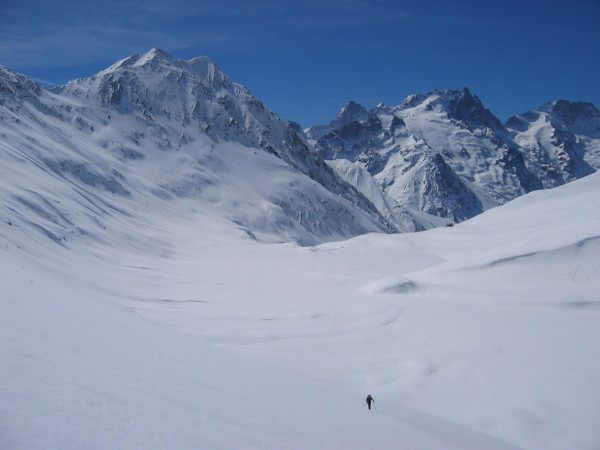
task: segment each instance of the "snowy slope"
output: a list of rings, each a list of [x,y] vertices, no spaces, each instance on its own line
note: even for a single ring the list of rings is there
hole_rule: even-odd
[[[61,240],[84,236],[100,240],[107,239],[106,215],[124,213],[115,205],[127,200],[126,214],[136,214],[138,204],[150,208],[169,208],[169,203],[194,199],[192,208],[206,208],[216,214],[222,214],[257,238],[267,241],[296,241],[307,244],[345,238],[370,231],[395,231],[367,199],[339,177],[302,140],[293,129],[265,107],[244,88],[228,79],[208,58],[196,58],[190,61],[177,60],[156,48],[146,54],[134,56],[119,62],[91,78],[76,80],[54,93],[46,91],[25,77],[0,69],[0,126],[2,166],[10,178],[3,218],[17,222],[22,221],[33,210],[42,221],[34,225],[42,232]]]
[[[111,240],[77,240],[62,244],[18,223],[0,222],[0,263],[4,274],[0,337],[5,344],[0,352],[2,422],[0,446],[10,448],[305,448],[534,449],[594,449],[600,439],[597,343],[600,338],[599,280],[600,179],[596,174],[562,187],[530,194],[454,227],[401,235],[372,234],[315,247],[260,244],[225,218],[199,210],[194,218],[177,212],[186,203],[171,203],[172,211],[142,210],[143,224],[134,216],[113,215],[107,219]],[[376,398],[377,412],[368,413],[363,402],[369,392]],[[129,208],[127,197],[115,206]]]
[[[305,130],[308,139],[326,160],[344,159],[360,165],[368,171],[387,195],[404,207],[459,221],[466,219],[533,190],[557,186],[589,174],[600,166],[597,156],[600,143],[597,131],[598,111],[590,104],[575,104],[569,111],[569,102],[554,102],[559,106],[553,120],[552,130],[545,130],[540,137],[538,118],[545,124],[547,114],[528,113],[529,119],[521,117],[510,118],[507,129],[466,87],[463,91],[436,90],[424,95],[411,95],[399,105],[392,107],[381,104],[369,110],[351,101],[329,125],[316,126]]]
[[[354,186],[369,199],[378,210],[381,211],[385,218],[388,222],[396,225],[400,230],[407,231],[420,231],[446,225],[452,221],[420,211],[404,207],[386,193],[377,182],[366,170],[360,163],[356,162],[353,163],[345,159],[334,159],[326,162],[347,182]],[[419,193],[418,189],[414,192]]]
[[[409,424],[378,421],[364,412],[349,395],[332,386],[328,388],[272,364],[258,363],[148,322],[109,301],[106,293],[78,287],[78,272],[72,273],[69,281],[54,277],[3,247],[0,259],[3,271],[12,280],[3,293],[0,335],[5,343],[0,353],[2,382],[0,389],[1,402],[0,447],[8,449],[86,449],[125,448],[130,449],[257,448],[364,448],[373,445],[383,448],[394,448],[399,439],[435,448],[448,442]],[[457,438],[455,448],[463,448],[463,442],[495,442],[476,433],[466,438]]]
[[[471,449],[596,449],[600,438],[600,362],[596,356],[600,333],[600,179],[597,173],[555,189],[533,192],[457,225],[418,233],[386,234],[385,219],[409,226],[412,220],[428,220],[381,193],[360,164],[334,161],[347,180],[367,192],[363,197],[336,176],[298,140],[282,146],[289,126],[257,106],[242,87],[228,80],[205,58],[181,62],[157,50],[123,60],[92,78],[76,81],[55,94],[4,68],[0,73],[0,268],[3,274],[0,308],[0,448],[21,449],[110,448]],[[408,100],[403,108],[416,114],[398,121],[380,114],[382,127],[408,128],[422,107],[445,126],[440,139],[455,133],[444,110],[450,106],[465,124],[484,121],[491,131],[496,123],[483,110],[440,98]],[[444,168],[453,165],[436,157],[423,140],[414,140],[415,172],[430,165],[441,175],[431,186],[448,186]],[[365,395],[373,394],[377,411],[366,410]],[[373,211],[373,204],[388,211],[384,220]],[[265,124],[270,124],[273,141],[264,138]],[[340,241],[371,229],[378,232]],[[351,117],[365,114],[354,105]],[[487,197],[463,181],[480,198]],[[170,82],[180,74],[188,81]],[[211,127],[201,129],[203,116]]]

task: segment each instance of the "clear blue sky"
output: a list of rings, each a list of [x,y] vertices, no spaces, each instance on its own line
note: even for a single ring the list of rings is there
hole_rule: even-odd
[[[467,85],[503,122],[510,116],[559,98],[592,102],[600,108],[600,0],[541,1],[535,0],[474,1],[430,0],[246,0],[144,0],[0,0],[0,63],[47,85],[61,85],[74,78],[91,76],[119,59],[158,46],[176,57],[186,59],[201,55],[208,56],[236,81],[246,86],[269,107],[285,119],[294,120],[305,126],[328,122],[348,100],[352,99],[370,108],[381,102],[394,106],[412,93],[426,93],[434,88],[461,89]]]

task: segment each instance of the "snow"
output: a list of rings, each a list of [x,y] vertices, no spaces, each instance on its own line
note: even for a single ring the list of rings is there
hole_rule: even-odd
[[[550,179],[539,176],[545,187],[554,186],[561,184],[591,173],[600,167],[600,140],[600,113],[591,103],[571,102],[564,100],[549,103],[535,110],[510,118],[507,124],[517,143],[523,148],[527,150],[528,163],[534,173],[538,174],[548,171],[548,167],[554,167],[553,172],[563,172],[559,177],[554,173]]]
[[[121,232],[108,242],[78,241],[63,246],[24,227],[1,222],[0,262],[4,276],[1,319],[1,448],[417,448],[422,449],[595,448],[600,439],[597,343],[600,336],[599,277],[600,177],[593,175],[557,189],[530,194],[459,225],[413,234],[393,235],[373,234],[311,248],[292,244],[262,244],[208,210],[179,215],[146,210],[144,227],[119,217]],[[371,392],[378,411],[367,411],[363,400]],[[132,239],[145,244],[133,248]],[[173,201],[174,210],[184,205]]]
[[[1,146],[4,150],[0,158],[10,180],[6,193],[7,216],[19,221],[33,209],[44,221],[33,225],[57,237],[109,239],[105,234],[120,231],[107,229],[103,217],[123,208],[109,192],[114,192],[130,199],[126,209],[136,215],[140,205],[161,208],[175,198],[195,200],[190,208],[220,210],[224,216],[263,241],[295,241],[310,244],[349,237],[369,231],[391,231],[381,215],[362,195],[341,180],[322,160],[318,159],[289,127],[239,86],[231,83],[222,73],[202,75],[181,69],[202,62],[198,57],[191,62],[177,61],[174,68],[156,52],[131,58],[154,59],[160,64],[150,70],[142,67],[114,67],[93,78],[73,81],[58,94],[42,91],[40,95],[19,96],[0,111]],[[212,136],[202,130],[208,122]],[[14,87],[9,79],[7,89]],[[227,125],[233,119],[236,126]],[[247,171],[247,165],[257,170]]]
[[[412,95],[395,107],[378,106],[369,110],[351,102],[352,109],[362,114],[341,114],[327,125],[317,126],[304,130],[308,140],[325,159],[344,159],[361,166],[374,178],[373,182],[362,181],[361,186],[369,197],[375,181],[386,196],[403,207],[459,221],[469,218],[533,190],[554,187],[590,174],[600,167],[600,112],[590,103],[573,103],[562,100],[511,118],[505,127],[466,87],[463,91],[435,90],[424,96]],[[348,165],[336,162],[334,167],[341,168],[340,176],[345,177]],[[429,228],[429,223],[416,221],[421,227]],[[394,222],[394,214],[388,214],[389,219]]]
[[[259,135],[282,141],[287,135],[283,123],[203,58],[181,64],[155,50],[121,61],[92,79],[74,81],[59,94],[50,93],[5,70],[0,73],[5,103],[0,107],[0,268],[3,273],[0,317],[0,448],[19,449],[119,448],[322,449],[596,449],[600,440],[600,362],[596,356],[600,333],[600,173],[551,190],[533,192],[458,225],[406,234],[360,233],[385,230],[370,213],[348,200],[350,193],[300,145],[276,147],[280,157],[252,144]],[[215,96],[201,97],[217,138],[200,131],[201,122],[184,121],[196,86],[173,83],[174,63],[182,70],[194,65],[207,79],[195,80],[225,102],[220,106]],[[419,213],[402,209],[374,185],[362,167],[338,160],[339,171],[401,222]],[[119,73],[132,103],[102,104],[97,85]],[[235,116],[246,124],[232,130],[223,124]],[[422,213],[416,223],[442,224]],[[368,411],[364,400],[371,393],[377,410]],[[143,83],[162,87],[144,96]],[[107,81],[106,99],[116,92]],[[320,175],[311,178],[305,173],[320,168]]]
[[[504,142],[499,135],[500,131],[490,129],[497,121],[470,93],[466,91],[434,91],[426,96],[412,96],[396,107],[379,106],[369,111],[363,109],[363,113],[351,126],[337,118],[327,125],[315,127],[305,130],[310,142],[327,159],[346,159],[364,166],[388,197],[405,207],[443,217],[451,221],[461,221],[524,193],[523,187],[508,168],[498,166],[498,158],[502,153]],[[476,110],[481,109],[477,124],[457,113],[457,103],[466,99],[472,102],[471,109]],[[437,154],[443,156],[444,176],[432,177],[432,166],[439,167],[441,161],[438,156],[436,165],[430,159]],[[428,221],[419,224],[424,228],[429,228]],[[426,184],[427,192],[420,191]],[[398,126],[392,126],[394,118]]]

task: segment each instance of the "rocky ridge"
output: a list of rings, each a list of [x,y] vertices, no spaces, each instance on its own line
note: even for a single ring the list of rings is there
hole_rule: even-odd
[[[396,106],[378,105],[370,111],[351,100],[329,124],[305,129],[306,138],[326,160],[346,160],[365,169],[392,200],[405,207],[457,221],[462,221],[533,190],[557,186],[589,174],[600,168],[599,111],[590,103],[573,103],[563,100],[543,106],[540,110],[513,117],[505,125],[486,108],[478,97],[466,88],[462,90],[436,90],[424,95],[412,95]]]

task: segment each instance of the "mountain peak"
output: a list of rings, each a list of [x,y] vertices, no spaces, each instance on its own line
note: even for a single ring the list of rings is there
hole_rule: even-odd
[[[462,91],[450,91],[451,93],[449,104],[450,113],[457,119],[478,126],[483,125],[495,129],[502,129],[503,126],[499,119],[492,114],[483,104],[479,97],[473,94],[466,86]]]
[[[573,102],[566,100],[556,100],[558,101],[551,102],[544,105],[539,109],[542,111],[554,115],[566,122],[571,123],[579,119],[587,119],[600,118],[600,112],[592,103],[586,102]]]
[[[355,115],[360,114],[364,112],[367,112],[366,108],[352,100],[350,100],[340,111],[338,115],[339,118],[350,115]]]
[[[118,61],[108,68],[101,72],[101,74],[106,73],[113,72],[120,69],[153,65],[158,65],[162,63],[170,64],[174,64],[178,61],[165,51],[157,47],[155,47],[145,53],[133,55]]]
[[[342,108],[338,114],[336,120],[339,124],[346,125],[355,121],[359,121],[365,119],[369,113],[367,109],[363,106],[359,104],[352,100],[350,100],[347,105]]]
[[[427,110],[434,110],[443,111],[451,118],[469,124],[469,126],[479,127],[484,126],[494,129],[502,129],[503,126],[499,119],[486,109],[480,99],[470,91],[468,87],[464,87],[462,90],[454,89],[446,89],[442,90],[438,89],[431,91],[425,95],[412,95],[406,98],[397,108],[401,110],[418,107]]]
[[[146,55],[150,55],[157,56],[172,58],[172,56],[162,49],[158,47],[154,47],[146,53]]]
[[[41,95],[42,89],[39,84],[23,75],[15,72],[4,66],[0,65],[0,106],[7,105],[13,101],[17,102],[22,98],[36,96]]]
[[[153,62],[164,62],[173,63],[178,60],[171,55],[165,51],[157,47],[155,47],[145,53],[140,55],[136,64],[137,65],[142,65]]]
[[[221,79],[225,78],[216,64],[206,56],[199,56],[189,60],[178,59],[158,47],[154,47],[147,52],[130,56],[120,60],[96,75],[100,77],[122,71],[135,70],[138,68],[151,69],[154,71],[159,72],[165,69],[169,70],[174,69],[181,71],[185,71],[199,75],[204,78],[208,77]],[[218,76],[219,72],[221,76]]]

